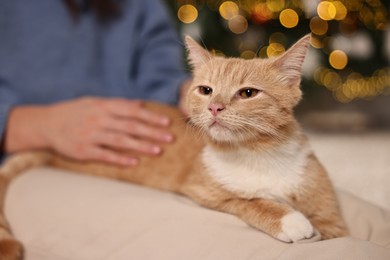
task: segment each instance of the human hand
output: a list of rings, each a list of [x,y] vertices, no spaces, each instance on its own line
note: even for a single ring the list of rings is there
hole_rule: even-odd
[[[161,153],[161,147],[155,143],[162,142],[171,142],[173,138],[166,128],[169,124],[169,118],[153,113],[143,108],[141,101],[132,101],[115,98],[81,98],[75,100],[67,101],[44,107],[40,107],[40,114],[33,125],[40,125],[32,128],[41,141],[38,148],[50,148],[68,157],[79,160],[96,160],[123,165],[135,165],[138,161],[136,157],[117,152],[114,150],[126,150],[138,152],[148,155],[155,155]],[[12,135],[12,119],[10,122],[11,126],[7,128],[7,133],[6,148],[13,150],[9,143]],[[15,110],[16,121],[23,111]]]

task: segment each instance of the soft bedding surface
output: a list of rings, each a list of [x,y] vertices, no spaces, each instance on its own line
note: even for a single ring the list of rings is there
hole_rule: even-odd
[[[343,214],[350,229],[351,237],[316,242],[305,241],[301,243],[289,244],[277,241],[262,233],[249,227],[236,217],[200,207],[188,199],[177,195],[150,189],[126,183],[76,174],[52,168],[38,168],[30,170],[15,180],[8,191],[5,210],[15,235],[26,245],[26,260],[57,260],[160,259],[293,259],[390,259],[390,213],[345,192],[338,192]]]
[[[310,142],[316,154],[327,170],[332,181],[336,187],[346,191],[373,204],[377,205],[390,211],[390,131],[384,132],[344,133],[334,134],[314,133],[309,133]]]

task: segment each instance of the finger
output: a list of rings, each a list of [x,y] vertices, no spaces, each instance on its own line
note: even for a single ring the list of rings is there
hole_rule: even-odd
[[[144,139],[148,139],[153,140],[164,142],[173,142],[173,135],[163,129],[156,127],[151,126],[141,122],[134,120],[128,120],[113,118],[107,119],[107,129],[113,130],[124,133]]]
[[[96,144],[108,146],[113,148],[130,150],[139,152],[148,155],[156,155],[161,152],[161,148],[157,145],[137,139],[129,135],[116,132],[106,131],[104,132],[100,132],[96,139]]]
[[[154,125],[161,126],[167,126],[170,124],[170,120],[169,117],[153,112],[152,112],[148,110],[143,107],[141,107],[136,115],[136,118],[143,121]]]
[[[111,99],[105,104],[109,112],[117,116],[135,118],[154,125],[163,126],[167,126],[170,124],[170,120],[167,116],[156,113],[148,110],[143,107],[143,101],[137,101],[131,100],[131,101],[123,99]]]
[[[84,157],[88,160],[94,160],[101,161],[124,166],[133,166],[137,165],[139,161],[138,160],[137,158],[118,153],[108,149],[106,149],[102,147],[97,146],[93,146],[85,153],[88,154]]]

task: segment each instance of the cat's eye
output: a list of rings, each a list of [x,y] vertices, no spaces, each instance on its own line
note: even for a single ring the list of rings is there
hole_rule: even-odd
[[[250,98],[256,96],[260,91],[260,90],[252,88],[247,88],[239,90],[238,95],[242,98]]]
[[[199,86],[199,92],[204,95],[210,95],[212,92],[213,91],[212,88],[205,86]]]

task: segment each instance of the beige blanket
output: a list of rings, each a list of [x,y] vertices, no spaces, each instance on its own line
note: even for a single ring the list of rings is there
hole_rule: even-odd
[[[390,213],[345,193],[339,192],[342,210],[351,232],[351,237],[309,243],[309,241],[293,244],[287,244],[273,239],[259,231],[253,229],[233,216],[200,207],[184,197],[125,183],[74,174],[51,168],[41,168],[31,170],[14,181],[8,191],[6,203],[6,213],[15,234],[26,245],[26,260],[82,260],[173,259],[286,259],[290,260],[319,259],[390,259]]]

